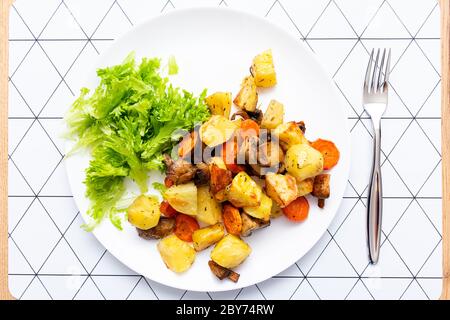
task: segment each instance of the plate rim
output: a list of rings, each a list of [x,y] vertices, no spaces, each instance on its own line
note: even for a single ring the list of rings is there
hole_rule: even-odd
[[[141,21],[133,26],[124,33],[112,41],[109,47],[88,65],[84,73],[84,77],[88,78],[90,73],[98,68],[94,66],[102,65],[102,57],[109,52],[110,49],[127,37],[131,33],[154,21],[160,20],[173,15],[188,14],[192,12],[210,11],[225,12],[250,18],[269,25],[274,29],[288,37],[305,50],[310,58],[314,60],[317,67],[325,76],[330,87],[335,97],[339,97],[339,93],[330,76],[316,54],[307,48],[308,47],[291,33],[268,19],[243,10],[233,8],[208,6],[197,6],[195,7],[176,9],[153,16]],[[250,284],[240,285],[238,282],[235,287],[231,288],[218,287],[205,290],[197,288],[190,288],[180,285],[165,282],[155,278],[144,275],[138,272],[114,253],[101,239],[103,238],[97,235],[96,228],[91,233],[95,236],[96,240],[121,263],[141,276],[145,277],[162,285],[178,289],[199,292],[221,292],[237,290],[257,284],[269,279],[278,274],[291,267],[293,264],[284,267],[275,274],[269,276],[263,279],[258,280]],[[351,159],[351,153],[352,153],[350,124],[345,107],[340,99],[336,99],[336,104],[340,109],[345,119],[342,131],[345,132],[345,138],[347,149],[346,160],[344,170],[344,177],[347,184],[350,175]],[[304,253],[301,257],[297,257],[294,262],[302,258],[315,247],[320,239],[324,235],[335,218],[338,211],[341,206],[345,192],[345,185],[339,198],[337,207],[323,232],[317,238],[314,242]],[[78,202],[72,187],[72,179],[67,165],[65,165],[65,170],[69,181],[69,185],[74,201],[78,208]],[[66,140],[64,144],[65,155],[70,149],[70,141]],[[84,222],[88,222],[85,217],[85,213],[79,212]]]

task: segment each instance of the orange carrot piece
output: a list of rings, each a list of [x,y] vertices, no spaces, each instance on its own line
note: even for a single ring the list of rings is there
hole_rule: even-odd
[[[196,144],[198,140],[198,134],[195,130],[188,135],[183,138],[179,145],[178,151],[178,155],[180,158],[184,158],[190,154],[195,147]]]
[[[192,236],[193,232],[199,229],[199,225],[196,219],[190,216],[183,214],[178,214],[175,219],[175,227],[174,232],[177,237],[184,241],[188,242],[192,242]]]
[[[224,225],[228,233],[238,236],[240,235],[242,228],[242,221],[241,216],[238,209],[233,206],[234,205],[229,204],[225,204],[223,207],[223,214],[222,216]]]
[[[175,216],[180,213],[174,209],[168,202],[168,201],[165,200],[161,202],[160,207],[160,212],[165,216],[163,217],[171,218],[175,217]]]
[[[239,134],[244,140],[246,137],[257,136],[259,135],[259,131],[260,129],[258,124],[254,121],[250,119],[246,119],[241,122],[240,131],[239,129]]]
[[[338,162],[340,157],[340,153],[338,149],[335,144],[331,141],[322,139],[319,139],[311,143],[311,146],[315,149],[322,153],[324,160],[324,170],[328,170],[333,168]]]
[[[245,171],[245,167],[241,165],[236,164],[236,160],[238,149],[238,145],[235,139],[231,139],[223,144],[222,149],[222,157],[226,165],[227,169],[231,171],[232,173],[236,174],[242,171]]]
[[[306,198],[304,197],[299,197],[287,206],[281,209],[286,217],[290,220],[296,222],[301,222],[307,219],[309,212],[309,204]]]

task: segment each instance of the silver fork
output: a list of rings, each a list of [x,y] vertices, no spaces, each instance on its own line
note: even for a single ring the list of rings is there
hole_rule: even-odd
[[[386,49],[383,50],[381,61],[379,61],[380,55],[380,48],[378,50],[374,61],[374,50],[372,50],[365,77],[363,92],[363,100],[364,108],[371,118],[374,132],[374,155],[371,179],[369,189],[367,212],[368,218],[367,222],[368,242],[370,262],[375,265],[378,262],[380,249],[381,227],[382,219],[382,185],[380,161],[381,145],[381,118],[386,109],[388,101],[388,82],[390,66],[391,51],[390,48],[386,59]]]

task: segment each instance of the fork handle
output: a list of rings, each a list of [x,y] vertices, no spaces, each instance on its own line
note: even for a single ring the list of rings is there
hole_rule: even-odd
[[[370,262],[375,265],[378,261],[380,249],[381,228],[382,218],[382,184],[380,160],[381,148],[381,128],[380,121],[373,121],[374,129],[374,155],[371,179],[368,200],[367,212],[368,216],[367,224],[368,232],[368,242]]]

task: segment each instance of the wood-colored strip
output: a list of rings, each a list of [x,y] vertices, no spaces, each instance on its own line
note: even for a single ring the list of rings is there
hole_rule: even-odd
[[[441,43],[442,87],[441,107],[442,121],[442,130],[441,134],[442,140],[442,180],[443,184],[442,195],[443,228],[442,232],[443,236],[443,260],[442,264],[443,268],[443,286],[441,299],[450,299],[450,0],[440,0],[441,18]]]
[[[12,0],[0,0],[0,19],[1,23],[0,28],[0,299],[10,299],[12,298],[8,289],[8,274],[7,270],[8,264],[7,256],[8,242],[7,231],[8,225],[7,221],[8,217],[8,212],[7,208],[8,200],[7,196],[8,192],[7,188],[8,170],[8,161],[7,157],[8,153],[8,82],[8,36],[9,10]]]
[[[8,242],[7,237],[7,218],[8,213],[7,206],[8,201],[7,196],[7,185],[8,172],[7,159],[8,149],[7,145],[8,129],[8,124],[7,120],[8,114],[8,83],[7,79],[8,71],[8,28],[9,8],[13,0],[0,0],[0,112],[0,299],[12,299],[8,289],[8,277],[7,268],[8,264],[7,255]],[[442,163],[443,195],[443,285],[441,299],[450,299],[450,0],[440,0],[441,18],[442,68]]]

